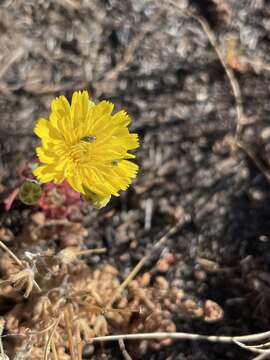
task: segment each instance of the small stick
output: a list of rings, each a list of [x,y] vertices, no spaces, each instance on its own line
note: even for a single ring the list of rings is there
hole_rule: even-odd
[[[270,337],[270,331],[266,332],[241,336],[222,336],[210,335],[210,336],[192,333],[176,332],[167,332],[145,333],[129,334],[115,335],[95,337],[90,340],[94,342],[98,342],[119,341],[120,339],[127,340],[159,340],[168,339],[185,340],[189,340],[206,341],[216,343],[235,343],[236,341],[245,342],[253,342],[263,340]]]
[[[227,64],[220,49],[218,42],[214,33],[208,24],[201,16],[197,15],[190,11],[186,11],[187,15],[193,18],[198,21],[203,29],[215,51],[226,73],[230,83],[233,94],[235,99],[237,116],[236,133],[236,140],[238,140],[242,131],[244,114],[243,108],[243,104],[241,92],[239,84],[235,76],[233,71]]]
[[[106,73],[105,78],[105,82],[115,80],[120,72],[122,72],[130,62],[132,60],[134,52],[136,50],[146,34],[150,31],[153,24],[156,24],[156,22],[161,15],[163,11],[158,11],[160,12],[155,13],[148,23],[143,27],[142,31],[137,34],[130,42],[124,55],[121,61],[110,71]]]
[[[226,61],[223,55],[218,42],[214,33],[210,27],[205,19],[191,11],[187,10],[182,10],[177,3],[173,0],[168,1],[183,15],[193,18],[198,21],[208,38],[208,39],[216,53],[224,69],[227,76],[234,96],[236,107],[236,112],[237,116],[236,120],[235,143],[237,147],[242,149],[251,160],[252,160],[269,182],[270,180],[270,174],[268,170],[256,155],[244,143],[240,141],[240,136],[242,132],[245,118],[244,113],[242,96],[239,84],[233,70],[228,66]]]
[[[132,60],[135,52],[148,32],[152,31],[152,26],[157,24],[156,23],[162,14],[164,9],[161,9],[152,16],[147,23],[143,26],[141,31],[134,36],[129,43],[125,52],[122,58],[116,65],[116,66],[107,72],[102,79],[98,80],[95,86],[97,89],[102,90],[105,84],[112,81],[116,80],[119,74],[126,69],[127,66]]]
[[[240,341],[234,340],[234,341],[238,346],[250,351],[256,353],[270,354],[270,350],[268,349],[263,349],[256,347],[258,346],[247,345]]]
[[[83,350],[81,337],[80,333],[80,329],[79,324],[76,324],[75,331],[76,340],[77,350],[78,360],[82,360],[82,352]]]
[[[78,255],[82,255],[97,254],[105,253],[108,250],[105,248],[99,248],[95,249],[90,249],[78,251],[76,254]]]
[[[33,336],[42,334],[48,332],[48,330],[52,329],[55,325],[55,321],[53,321],[52,324],[51,324],[39,331],[27,331],[26,334],[10,333],[5,334],[1,336],[1,338],[10,337],[15,337],[28,335],[29,336]]]
[[[244,56],[242,57],[245,62],[250,64],[253,68],[254,70],[254,67],[259,69],[259,70],[263,70],[270,71],[270,66],[269,64],[264,62],[263,60],[254,58],[251,59],[247,57]]]
[[[156,250],[160,248],[167,240],[170,236],[177,232],[176,231],[181,229],[184,225],[190,218],[188,215],[184,214],[176,224],[168,230],[166,234],[161,237],[153,246],[151,250],[144,256],[142,258],[133,269],[127,277],[117,289],[113,295],[111,300],[107,306],[111,307],[119,296],[128,285],[136,276],[145,264],[150,258]]]
[[[224,58],[218,42],[214,33],[210,27],[205,19],[191,11],[181,9],[177,3],[173,0],[168,1],[183,15],[188,16],[195,19],[201,26],[208,38],[208,39],[216,53],[220,61],[220,62],[224,69],[230,83],[233,94],[235,99],[237,116],[236,131],[236,139],[238,139],[242,131],[244,114],[242,97],[240,87],[232,69],[228,66]]]
[[[54,359],[55,360],[59,360],[57,350],[56,348],[54,339],[52,339],[51,342],[51,347]]]
[[[26,51],[22,48],[17,48],[13,53],[10,58],[2,68],[1,67],[0,74],[0,79],[2,79],[5,74],[10,67],[15,63],[21,59],[25,52]]]
[[[1,241],[0,242],[0,247],[10,255],[13,259],[19,266],[23,267],[23,263],[22,262],[8,247]]]
[[[119,339],[118,343],[119,345],[119,347],[125,360],[132,360],[131,356],[128,353],[125,347],[125,344],[123,339]]]
[[[6,356],[4,350],[2,340],[2,334],[4,330],[5,322],[4,318],[2,316],[0,319],[0,352],[1,358],[5,359]]]
[[[52,340],[53,336],[60,321],[61,315],[63,314],[60,314],[60,315],[57,320],[56,320],[51,332],[46,342],[43,358],[43,360],[48,360],[49,353]]]
[[[254,163],[261,172],[270,183],[270,175],[269,171],[263,163],[254,153],[246,144],[244,144],[239,140],[237,140],[236,145],[243,150],[246,154]]]
[[[72,306],[71,304],[67,304],[64,311],[64,316],[68,338],[69,348],[70,352],[71,360],[76,360],[75,355],[73,339],[72,328],[71,316],[73,311],[72,310]]]

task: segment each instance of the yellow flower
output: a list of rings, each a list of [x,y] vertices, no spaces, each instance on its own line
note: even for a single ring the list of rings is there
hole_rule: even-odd
[[[38,120],[34,131],[37,136],[41,138],[42,146],[36,148],[37,156],[42,164],[33,171],[38,180],[44,183],[51,182],[59,184],[65,180],[78,192],[91,201],[94,206],[99,208],[105,206],[110,199],[111,195],[119,196],[119,190],[126,190],[137,173],[139,166],[126,159],[136,158],[127,151],[139,147],[138,135],[129,133],[128,126],[131,120],[127,113],[122,110],[112,115],[114,105],[106,100],[95,104],[90,99],[87,91],[74,92],[71,103],[63,96],[54,99],[51,105],[51,114],[49,120],[42,118]]]

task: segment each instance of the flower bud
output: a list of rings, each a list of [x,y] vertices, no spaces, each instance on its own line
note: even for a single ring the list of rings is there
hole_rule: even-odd
[[[22,202],[27,205],[32,205],[36,204],[39,199],[41,195],[41,187],[38,183],[34,181],[26,180],[21,186],[19,192],[19,197]]]

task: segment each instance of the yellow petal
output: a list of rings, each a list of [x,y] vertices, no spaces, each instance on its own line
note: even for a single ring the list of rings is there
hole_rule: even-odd
[[[122,146],[128,150],[135,149],[139,146],[139,139],[137,134],[129,134],[131,133],[124,135],[121,136],[120,133],[116,139],[115,138],[115,143],[116,143]]]
[[[112,116],[112,120],[116,126],[117,125],[119,127],[125,127],[129,125],[131,121],[131,120],[130,116],[125,112],[127,111],[122,110],[116,113],[116,114]]]
[[[44,148],[45,147],[37,147],[36,150],[37,155],[40,161],[46,164],[50,164],[56,161],[58,159],[55,156],[55,154],[49,150]]]
[[[51,108],[53,113],[54,111],[58,116],[59,118],[64,117],[69,117],[71,108],[69,103],[65,96],[61,96],[56,98],[52,101]]]
[[[61,133],[66,140],[67,141],[72,142],[74,134],[74,130],[71,118],[71,107],[68,101],[65,96],[60,96],[53,101],[51,106],[52,110],[52,113],[50,117],[50,121],[55,128]]]
[[[122,160],[116,168],[115,170],[118,174],[120,176],[127,176],[133,178],[134,176],[135,178],[138,171],[138,165],[134,163],[127,160]]]
[[[53,168],[49,165],[42,165],[33,170],[33,173],[37,178],[40,182],[45,183],[52,181],[54,177],[54,173]]]
[[[90,132],[100,126],[104,126],[104,120],[106,124],[106,122],[110,117],[112,110],[113,112],[114,105],[111,103],[107,101],[104,100],[102,101],[91,108],[91,118],[88,125],[87,131],[91,131]]]
[[[74,190],[80,193],[83,193],[83,189],[81,179],[80,177],[72,176],[74,177],[69,177],[68,176],[67,181]]]
[[[37,122],[35,127],[34,129],[34,133],[39,137],[42,139],[48,140],[49,139],[53,141],[54,140],[61,140],[62,138],[61,133],[58,132],[55,128],[51,126],[50,122],[43,118],[40,118]]]

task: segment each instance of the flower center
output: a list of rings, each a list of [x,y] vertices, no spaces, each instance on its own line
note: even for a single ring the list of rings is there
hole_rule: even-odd
[[[71,146],[68,154],[72,162],[77,163],[81,163],[85,161],[87,159],[89,160],[90,151],[90,147],[89,144],[93,143],[96,139],[96,135],[87,135],[89,136],[82,137],[79,142]]]

